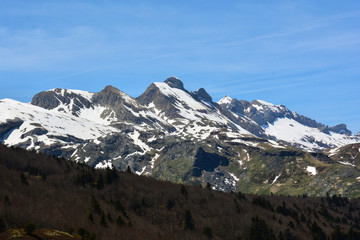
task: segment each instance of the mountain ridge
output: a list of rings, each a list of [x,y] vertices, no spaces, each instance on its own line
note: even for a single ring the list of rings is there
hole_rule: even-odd
[[[308,190],[314,194],[324,194],[327,190],[337,192],[342,191],[347,192],[345,184],[350,180],[343,179],[338,183],[332,183],[326,188],[320,189],[325,182],[317,177],[337,174],[339,163],[342,171],[354,174],[351,182],[357,186],[356,173],[345,165],[335,161],[324,163],[319,155],[311,156],[312,151],[318,152],[360,142],[360,136],[351,135],[344,124],[330,127],[293,112],[282,105],[276,105],[260,100],[249,101],[233,99],[228,96],[215,103],[203,87],[193,92],[185,90],[183,82],[175,77],[171,77],[162,82],[154,82],[139,96],[134,98],[112,86],[107,86],[98,93],[56,88],[36,94],[30,104],[5,99],[0,101],[0,138],[5,145],[22,147],[30,150],[34,150],[84,163],[97,168],[112,167],[125,171],[129,166],[136,174],[152,176],[160,179],[193,184],[208,182],[216,189],[226,191],[243,190],[256,193],[280,192],[297,175],[303,176],[296,181],[317,181],[313,188]],[[308,179],[304,179],[314,167],[319,174]],[[289,165],[284,168],[279,162]],[[253,179],[246,185],[247,179]],[[278,181],[283,185],[277,186]]]

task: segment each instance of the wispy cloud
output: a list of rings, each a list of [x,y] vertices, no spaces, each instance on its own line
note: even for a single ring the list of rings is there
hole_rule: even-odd
[[[237,95],[244,94],[254,93],[268,91],[278,89],[288,88],[298,86],[309,84],[315,82],[313,81],[305,81],[301,82],[287,84],[283,84],[274,86],[260,88],[250,89],[251,90],[237,91],[236,93]]]
[[[225,43],[222,45],[225,46],[232,47],[250,43],[257,42],[269,39],[279,38],[296,34],[313,30],[321,27],[325,25],[323,24],[314,24],[316,25],[307,26],[303,28],[295,30],[286,31],[275,33],[266,34],[249,38],[243,39],[242,40]]]
[[[45,79],[40,81],[41,82],[46,82],[55,80],[71,78],[71,77],[78,76],[94,72],[99,71],[116,68],[124,65],[124,63],[118,63],[116,64],[112,64],[104,65],[89,69],[82,71],[72,72],[68,74],[61,75]],[[174,53],[170,54],[165,54],[150,58],[138,59],[127,63],[127,67],[129,65],[140,63],[142,63],[149,62],[164,58],[167,58],[178,55],[180,53]]]

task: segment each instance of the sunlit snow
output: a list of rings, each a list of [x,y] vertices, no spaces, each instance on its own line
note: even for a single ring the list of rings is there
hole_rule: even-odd
[[[217,103],[221,105],[222,104],[226,104],[226,105],[231,103],[232,102],[232,98],[227,95],[226,96],[219,100]]]
[[[281,175],[281,172],[279,175],[275,177],[275,178],[271,184],[274,184]]]
[[[355,167],[357,166],[353,164],[348,162],[338,161],[340,164],[347,165]]]
[[[279,118],[273,123],[265,126],[265,133],[269,135],[274,136],[279,140],[281,140],[296,144],[300,144],[303,149],[307,150],[311,150],[324,149],[323,144],[325,144],[331,147],[336,147],[343,146],[348,144],[360,142],[359,138],[331,132],[328,134],[322,132],[318,129],[309,127],[301,124],[294,119],[284,118]]]
[[[18,118],[23,120],[24,122],[19,128],[14,130],[8,138],[4,140],[4,144],[9,145],[15,145],[26,140],[21,138],[22,134],[40,126],[42,128],[49,132],[46,134],[36,137],[47,145],[53,144],[62,140],[50,137],[51,135],[67,137],[70,134],[84,140],[89,139],[95,139],[106,134],[119,131],[118,129],[85,119],[58,112],[53,112],[43,108],[26,103],[22,103],[11,99],[4,99],[0,101],[0,123],[5,122],[9,119],[13,119]]]
[[[146,168],[146,166],[144,166],[141,171],[135,171],[135,174],[140,175],[142,175],[144,172]]]
[[[308,172],[312,174],[310,175],[316,175],[317,173],[316,168],[311,166],[307,166],[306,171],[308,171]]]
[[[233,174],[229,172],[230,175],[234,178],[237,183],[240,179]]]
[[[111,161],[104,161],[99,163],[94,167],[97,169],[101,169],[108,168],[112,169],[113,168],[112,163]]]

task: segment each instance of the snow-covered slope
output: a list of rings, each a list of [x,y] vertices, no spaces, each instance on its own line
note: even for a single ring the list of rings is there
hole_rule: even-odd
[[[141,130],[157,129],[161,129],[165,131],[169,127],[165,121],[159,117],[152,111],[140,105],[135,99],[118,89],[111,86],[107,86],[100,93],[92,93],[84,91],[61,89],[53,89],[42,92],[33,97],[32,104],[51,110],[53,112],[61,112],[66,113],[95,122],[106,125],[119,125],[137,128]]]
[[[120,130],[98,122],[64,113],[49,110],[36,106],[27,103],[23,103],[9,99],[4,99],[0,101],[0,124],[6,124],[6,122],[17,119],[20,119],[24,122],[19,126],[10,130],[12,132],[4,133],[8,136],[4,140],[4,144],[12,146],[13,145],[24,145],[28,149],[33,149],[38,150],[45,145],[49,146],[57,144],[64,145],[76,145],[82,140],[94,139]]]
[[[251,102],[234,99],[226,96],[217,103],[228,111],[241,117],[245,116],[254,121],[259,128],[255,128],[253,124],[251,128],[245,128],[255,135],[261,137],[280,141],[285,144],[308,151],[318,151],[330,148],[343,146],[348,144],[360,142],[359,136],[353,136],[349,130],[347,130],[346,125],[342,124],[332,127],[319,123],[314,120],[290,111],[289,109],[282,105],[276,105],[260,100],[255,100]]]
[[[360,138],[353,136],[348,136],[341,134],[333,132],[325,133],[316,128],[309,127],[302,124],[293,119],[285,118],[279,118],[274,122],[263,126],[266,134],[273,136],[278,140],[284,141],[293,145],[300,148],[311,151],[315,151],[320,149],[331,148],[342,146],[358,142],[360,142]]]
[[[106,107],[92,104],[91,103],[94,93],[84,91],[63,89],[51,89],[46,92],[50,92],[57,93],[65,99],[71,101],[65,101],[58,97],[56,94],[55,97],[58,101],[58,105],[50,110],[54,112],[61,112],[66,113],[96,122],[100,124],[108,125],[112,122],[116,121],[117,117],[115,112],[111,109]],[[77,103],[81,101],[79,98],[80,96],[84,98],[90,103],[86,105],[80,104]]]
[[[218,103],[218,104],[223,105],[230,105],[232,101],[232,98],[227,95],[226,96],[219,100]]]
[[[214,103],[204,100],[185,90],[181,82],[176,78],[172,77],[163,82],[156,82],[149,87],[144,94],[137,98],[141,104],[146,106],[168,123],[174,126],[177,131],[173,133],[184,137],[187,136],[193,138],[206,139],[213,131],[217,131],[221,128],[226,128],[230,131],[235,131],[241,134],[245,134],[252,135],[252,134],[223,114],[220,109],[215,106]],[[207,94],[202,90],[203,94]]]

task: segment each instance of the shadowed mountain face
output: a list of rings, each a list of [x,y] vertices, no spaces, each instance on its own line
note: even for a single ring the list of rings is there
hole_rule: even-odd
[[[200,89],[194,92],[193,91],[193,96],[199,99],[199,100],[203,100],[208,102],[210,103],[214,102],[212,101],[212,97],[208,94],[204,88],[200,88]]]
[[[203,148],[199,148],[199,149],[195,157],[195,161],[194,165],[193,174],[195,177],[199,177],[202,175],[202,171],[204,171],[213,172],[217,167],[222,166],[228,166],[229,164],[229,160],[225,157],[212,153],[209,153],[205,152]]]
[[[182,90],[186,90],[184,88],[184,85],[181,80],[175,77],[171,77],[167,79],[164,82],[172,88],[177,88]]]
[[[98,93],[65,89],[54,89],[36,94],[30,104],[22,103],[8,99],[0,100],[0,139],[3,144],[11,146],[19,146],[28,150],[34,150],[84,163],[96,168],[113,166],[117,169],[124,170],[129,166],[135,173],[175,182],[184,182],[195,185],[208,182],[216,189],[227,191],[239,190],[256,193],[307,193],[315,195],[324,194],[328,191],[336,193],[358,194],[350,189],[357,188],[359,174],[348,164],[341,164],[351,162],[348,156],[341,161],[323,161],[319,154],[314,155],[309,152],[320,152],[360,142],[360,137],[351,135],[345,124],[330,127],[291,111],[282,105],[275,105],[259,100],[249,101],[233,99],[227,96],[216,103],[204,88],[192,92],[185,89],[183,82],[175,77],[171,77],[162,82],[152,83],[140,97],[134,98],[112,86],[107,86]],[[340,180],[328,182],[334,176]]]

